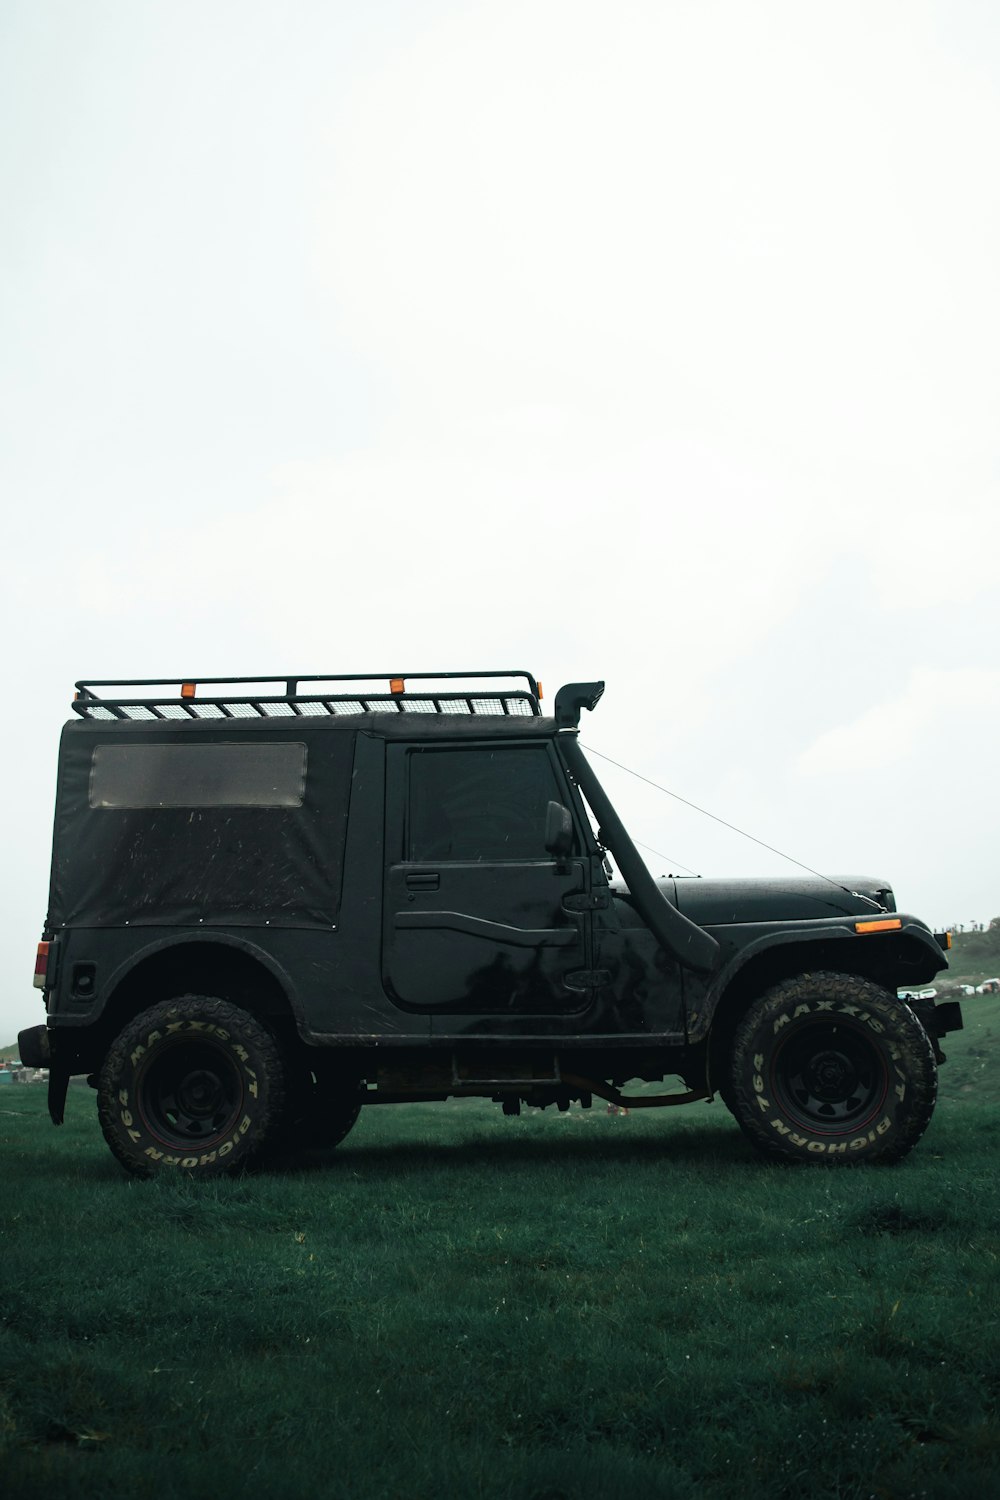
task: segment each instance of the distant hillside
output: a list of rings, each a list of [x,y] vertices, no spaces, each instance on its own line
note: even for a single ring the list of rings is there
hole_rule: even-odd
[[[949,972],[941,977],[945,984],[957,982],[969,982],[978,983],[987,978],[1000,975],[1000,926],[980,931],[952,932],[952,948],[949,954]]]

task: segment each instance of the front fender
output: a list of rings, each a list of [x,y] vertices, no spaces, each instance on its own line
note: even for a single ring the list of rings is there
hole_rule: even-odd
[[[890,920],[900,925],[880,930],[870,930],[864,918],[837,918],[780,927],[747,926],[712,929],[725,953],[723,967],[698,991],[698,984],[686,981],[688,1041],[695,1044],[706,1039],[720,1005],[734,993],[748,1002],[780,979],[811,969],[830,968],[874,979],[890,989],[928,982],[949,963],[931,931],[918,918],[893,916]]]

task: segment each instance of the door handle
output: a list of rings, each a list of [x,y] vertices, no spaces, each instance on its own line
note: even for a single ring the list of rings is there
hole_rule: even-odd
[[[433,891],[439,889],[440,883],[439,873],[416,873],[406,874],[405,883],[407,889],[412,890]]]

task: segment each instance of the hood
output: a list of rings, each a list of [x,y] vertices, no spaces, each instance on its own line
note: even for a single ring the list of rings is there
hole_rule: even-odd
[[[666,899],[691,920],[702,926],[797,920],[813,920],[849,915],[855,916],[876,915],[880,909],[896,911],[895,899],[890,883],[886,880],[864,875],[838,875],[827,880],[811,877],[798,879],[762,878],[670,878],[658,880],[657,884]],[[615,889],[622,895],[627,893],[619,884]]]

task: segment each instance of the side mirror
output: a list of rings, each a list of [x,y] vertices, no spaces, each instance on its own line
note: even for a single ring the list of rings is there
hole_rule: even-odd
[[[571,813],[566,807],[556,801],[548,801],[545,828],[545,849],[557,857],[567,856],[572,850],[574,841],[574,831]]]

